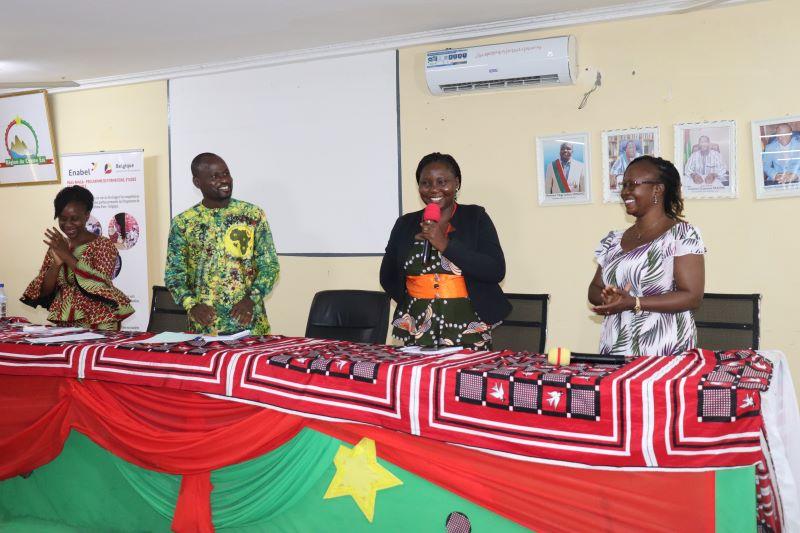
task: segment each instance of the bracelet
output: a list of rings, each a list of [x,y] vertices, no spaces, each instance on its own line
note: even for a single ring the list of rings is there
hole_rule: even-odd
[[[639,296],[635,297],[635,305],[633,309],[633,312],[638,315],[642,312],[641,302]]]

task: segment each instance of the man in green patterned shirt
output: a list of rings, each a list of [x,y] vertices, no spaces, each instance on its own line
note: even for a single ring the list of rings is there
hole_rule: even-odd
[[[232,198],[233,179],[224,160],[213,153],[202,153],[195,157],[191,164],[194,185],[202,192],[202,202],[176,216],[172,221],[169,235],[165,281],[176,302],[188,311],[190,331],[207,334],[221,334],[250,329],[253,334],[266,334],[271,329],[264,309],[263,300],[271,290],[278,276],[279,265],[270,230],[263,210],[254,205]]]

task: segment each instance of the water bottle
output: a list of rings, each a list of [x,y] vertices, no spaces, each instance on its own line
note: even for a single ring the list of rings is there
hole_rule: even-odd
[[[7,317],[7,297],[4,291],[4,284],[0,282],[0,319]]]

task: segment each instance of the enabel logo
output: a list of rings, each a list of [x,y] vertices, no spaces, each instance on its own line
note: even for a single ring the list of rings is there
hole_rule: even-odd
[[[106,163],[104,167],[104,173],[106,174],[110,174],[112,171],[113,170],[111,165],[110,163]]]

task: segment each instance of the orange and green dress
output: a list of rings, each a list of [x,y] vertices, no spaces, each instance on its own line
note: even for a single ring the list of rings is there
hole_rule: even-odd
[[[112,276],[117,262],[118,254],[116,247],[109,239],[102,237],[70,249],[78,264],[73,268],[64,263],[59,271],[55,289],[52,294],[44,295],[41,292],[46,273],[54,262],[51,255],[47,253],[37,276],[28,286],[20,300],[31,307],[43,306],[49,310],[48,320],[59,325],[84,327],[92,329],[118,331],[122,321],[133,313],[129,298],[112,284]]]

